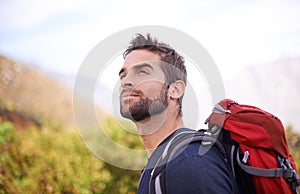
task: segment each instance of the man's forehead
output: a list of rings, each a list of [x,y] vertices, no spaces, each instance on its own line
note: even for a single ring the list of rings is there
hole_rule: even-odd
[[[153,60],[149,61],[139,61],[135,63],[124,63],[123,68],[127,69],[131,69],[137,67],[143,66],[147,67],[145,66],[150,66],[154,68],[159,67],[160,67],[160,65],[162,62],[158,60],[156,61],[157,60]]]
[[[141,61],[141,62],[134,64],[129,64],[125,65],[124,63],[124,65],[121,69],[119,73],[119,75],[123,73],[124,72],[129,71],[131,69],[136,69],[149,68],[153,70],[157,68],[160,68],[160,65],[161,61]]]
[[[127,55],[124,61],[123,68],[121,69],[130,69],[133,67],[138,66],[142,64],[148,64],[154,67],[160,64],[161,63],[161,59],[160,56],[152,52],[145,50],[137,50],[133,51]]]

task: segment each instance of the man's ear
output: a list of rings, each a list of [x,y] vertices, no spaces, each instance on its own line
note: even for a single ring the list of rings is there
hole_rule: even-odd
[[[182,95],[183,97],[183,95],[185,91],[185,83],[183,81],[179,80],[176,81],[170,85],[169,90],[169,92],[168,92],[171,99],[179,99]]]

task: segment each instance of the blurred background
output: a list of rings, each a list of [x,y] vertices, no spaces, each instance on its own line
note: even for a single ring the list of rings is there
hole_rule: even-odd
[[[127,1],[67,0],[60,1],[56,0],[48,1],[28,0],[24,1],[12,0],[0,0],[0,156],[0,193],[136,193],[139,171],[120,169],[106,163],[89,151],[75,127],[72,108],[72,91],[77,72],[88,53],[102,40],[114,33],[127,28],[144,25],[161,25],[175,28],[188,34],[200,42],[213,58],[223,79],[227,99],[231,98],[241,103],[258,106],[278,116],[284,124],[291,151],[300,167],[300,105],[299,101],[300,91],[300,2],[296,0],[279,1],[247,1],[189,0],[185,1],[173,0],[160,1],[156,0],[151,1],[131,0]],[[82,96],[82,106],[91,103],[95,103],[97,113],[106,118],[103,122],[110,130],[105,134],[118,143],[132,149],[143,149],[141,141],[137,135],[121,129],[120,125],[114,120],[111,108],[112,95],[118,78],[114,71],[106,71],[96,92],[97,102],[90,102]],[[199,120],[204,121],[211,111],[212,104],[208,103],[197,107],[200,111]],[[210,98],[206,88],[195,88],[197,98],[206,101]],[[115,71],[118,72],[122,65],[122,60],[117,59]],[[146,159],[140,159],[140,164],[144,163]],[[189,109],[184,111],[194,111]]]

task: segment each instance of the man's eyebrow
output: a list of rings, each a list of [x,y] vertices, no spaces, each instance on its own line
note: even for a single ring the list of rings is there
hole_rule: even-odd
[[[124,72],[125,72],[126,69],[123,67],[119,72],[119,76]]]
[[[132,67],[134,69],[141,69],[145,67],[148,67],[152,69],[153,71],[153,69],[152,65],[151,65],[147,63],[141,63],[143,64],[139,64]],[[127,69],[123,67],[119,72],[119,76],[124,72],[127,70]]]
[[[145,67],[148,67],[153,70],[153,69],[152,65],[151,65],[147,63],[144,63],[136,65],[132,68],[137,69],[141,69]]]

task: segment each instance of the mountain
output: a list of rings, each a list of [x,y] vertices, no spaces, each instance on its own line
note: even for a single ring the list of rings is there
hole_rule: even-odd
[[[36,127],[41,128],[46,126],[52,128],[75,129],[75,123],[78,124],[74,116],[74,110],[73,97],[76,96],[76,107],[81,111],[76,114],[80,119],[85,122],[87,127],[91,122],[91,118],[96,114],[96,118],[100,121],[108,115],[106,111],[97,104],[94,106],[90,96],[86,95],[85,89],[86,89],[85,85],[94,81],[88,78],[84,79],[84,83],[80,83],[84,86],[76,95],[73,91],[73,87],[76,76],[71,74],[69,75],[57,73],[46,73],[39,70],[35,67],[17,62],[0,55],[0,119],[11,121],[17,129],[24,129],[30,127]],[[99,86],[98,93],[100,92],[100,96],[106,96],[101,93],[107,89]],[[103,106],[106,103],[101,101]],[[92,112],[88,107],[92,108]]]
[[[8,120],[13,122],[17,128],[22,129],[31,126],[42,127],[40,126],[57,127],[62,127],[67,129],[74,128],[74,122],[72,108],[72,91],[68,89],[49,77],[44,73],[30,66],[14,61],[3,56],[0,56],[0,115],[3,120]]]
[[[87,99],[91,99],[91,101],[95,102],[95,105],[99,107],[104,111],[109,112],[111,108],[111,103],[107,103],[112,101],[112,91],[104,85],[91,78],[87,76],[83,76],[85,77],[80,77],[80,81],[84,83],[80,83],[80,85],[84,85],[83,86],[79,95],[83,98]],[[68,88],[73,91],[74,90],[75,82],[77,78],[78,75],[70,73],[49,72],[47,74],[52,78],[64,86]],[[85,91],[87,86],[94,86],[92,85],[96,85],[95,89],[94,90],[94,94],[92,97],[88,96],[87,92]]]
[[[250,66],[243,70],[231,80],[225,83],[226,97],[233,99],[242,104],[250,104],[261,108],[279,117],[284,125],[292,125],[295,130],[300,131],[300,104],[299,100],[300,96],[300,58],[284,58],[269,63]]]

